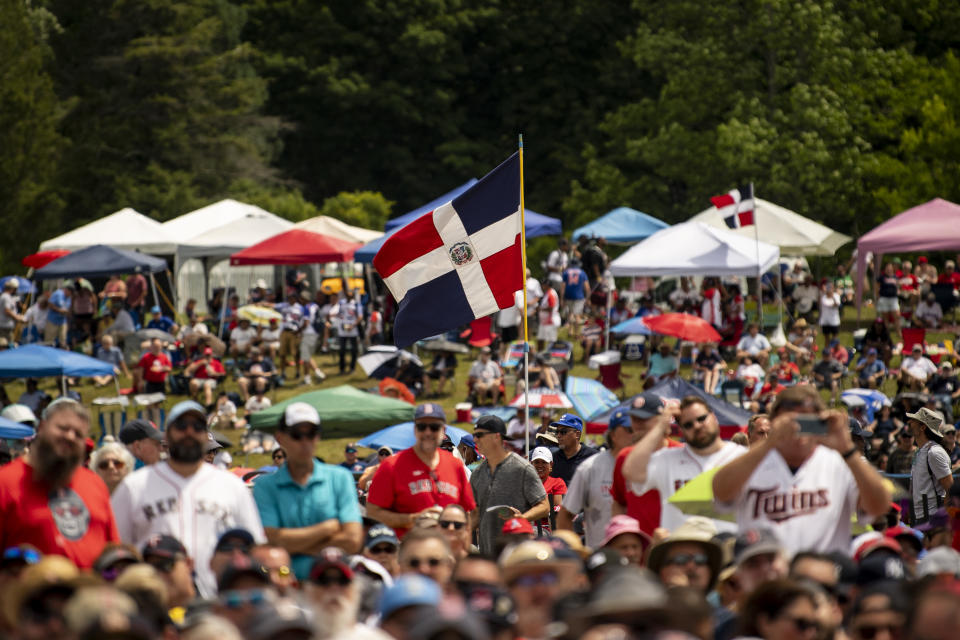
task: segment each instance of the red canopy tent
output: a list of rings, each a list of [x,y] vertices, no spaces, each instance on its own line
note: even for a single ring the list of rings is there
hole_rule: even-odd
[[[266,239],[231,256],[230,261],[231,266],[245,265],[313,264],[318,263],[351,261],[356,250],[361,247],[363,243],[353,243],[305,230],[295,228]]]

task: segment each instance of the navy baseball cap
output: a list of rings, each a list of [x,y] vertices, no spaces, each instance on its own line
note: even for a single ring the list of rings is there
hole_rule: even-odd
[[[616,409],[611,415],[609,421],[609,431],[619,427],[630,427],[631,425],[630,414],[624,409]]]
[[[461,438],[459,444],[467,446],[475,451],[476,451],[476,446],[474,438],[472,434],[464,434]]]
[[[657,394],[650,392],[644,392],[635,397],[632,401],[628,411],[629,415],[642,419],[647,419],[652,418],[660,414],[665,404],[662,398]]]
[[[382,542],[387,542],[395,547],[399,547],[399,541],[394,530],[386,525],[378,523],[367,530],[365,547],[369,549]]]
[[[433,403],[425,403],[417,406],[415,410],[414,421],[424,418],[435,418],[441,420],[445,423],[446,419],[444,409],[439,404]]]
[[[249,547],[253,546],[254,540],[252,533],[245,529],[241,528],[235,528],[225,531],[219,538],[215,548],[215,552],[222,551],[224,547],[228,546],[230,542],[238,541]]]
[[[574,429],[582,432],[583,428],[583,422],[581,418],[574,414],[567,413],[562,415],[558,421],[551,422],[549,426],[556,427],[565,427]]]

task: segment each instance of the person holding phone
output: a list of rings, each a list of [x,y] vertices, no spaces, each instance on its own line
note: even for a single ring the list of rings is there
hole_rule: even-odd
[[[767,438],[759,441],[745,453],[720,469],[713,478],[714,502],[718,508],[734,511],[740,530],[769,528],[790,553],[808,550],[822,552],[847,551],[851,535],[851,517],[855,510],[873,519],[887,512],[891,498],[881,476],[860,454],[853,442],[847,416],[839,411],[827,411],[817,390],[813,385],[801,384],[786,389],[778,395],[770,410],[771,427]]]

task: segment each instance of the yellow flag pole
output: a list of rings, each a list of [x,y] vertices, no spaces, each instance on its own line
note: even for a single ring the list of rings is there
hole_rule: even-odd
[[[523,328],[524,342],[523,346],[524,360],[524,423],[523,427],[525,438],[525,448],[526,458],[529,459],[530,450],[529,415],[530,411],[529,402],[529,349],[528,318],[527,279],[525,233],[524,175],[523,154],[523,141],[522,134],[519,134],[519,156],[520,176],[521,256],[523,303]]]

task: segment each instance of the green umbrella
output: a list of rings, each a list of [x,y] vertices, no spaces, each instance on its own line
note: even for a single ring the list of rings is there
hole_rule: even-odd
[[[672,504],[685,514],[703,516],[720,520],[735,521],[735,514],[731,512],[722,512],[716,509],[714,504],[712,487],[713,477],[720,467],[716,467],[699,474],[685,484],[668,499],[668,503]]]
[[[415,408],[407,402],[362,391],[349,385],[343,385],[337,387],[304,393],[277,404],[270,408],[251,415],[249,421],[252,428],[267,431],[271,431],[275,429],[285,408],[290,404],[296,402],[305,402],[317,409],[321,418],[324,436],[333,437],[350,437],[366,435],[380,428],[412,420]]]

